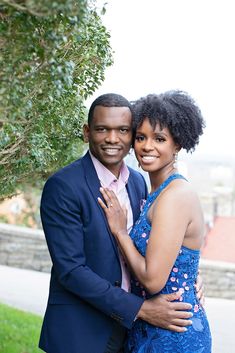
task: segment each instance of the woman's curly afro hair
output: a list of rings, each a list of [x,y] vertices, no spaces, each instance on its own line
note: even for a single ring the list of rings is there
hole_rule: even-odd
[[[172,90],[158,95],[156,94],[150,94],[133,102],[133,108],[134,132],[140,126],[147,117],[154,130],[158,122],[161,128],[167,127],[169,130],[175,142],[188,152],[194,150],[199,141],[199,136],[202,135],[205,124],[200,110],[192,98],[185,92],[177,90]]]

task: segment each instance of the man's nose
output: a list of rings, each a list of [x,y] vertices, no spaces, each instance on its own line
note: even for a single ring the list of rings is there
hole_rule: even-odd
[[[110,130],[107,135],[106,137],[106,141],[110,143],[115,143],[119,141],[119,137],[118,132],[114,130]]]

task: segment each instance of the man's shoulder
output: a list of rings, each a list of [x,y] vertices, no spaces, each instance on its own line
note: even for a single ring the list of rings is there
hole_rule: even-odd
[[[130,176],[134,178],[140,179],[144,179],[143,178],[142,174],[138,171],[128,166],[127,166],[130,173]]]
[[[82,160],[83,156],[77,160],[61,168],[49,176],[49,177],[46,182],[46,184],[58,184],[58,183],[73,185],[75,181],[79,178],[80,182],[83,173],[82,172]]]
[[[81,159],[83,158],[79,158],[79,159],[61,168],[51,175],[50,178],[58,178],[65,177],[69,176],[69,175],[77,172],[77,171],[81,166]]]
[[[141,185],[146,184],[146,181],[143,175],[138,171],[128,166],[128,167],[130,174],[129,178],[135,182],[136,183]]]

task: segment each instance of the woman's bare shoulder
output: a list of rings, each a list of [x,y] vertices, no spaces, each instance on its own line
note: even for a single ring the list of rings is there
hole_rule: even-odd
[[[172,182],[162,193],[159,198],[159,203],[164,203],[181,206],[186,205],[186,206],[192,203],[193,202],[198,202],[199,200],[198,195],[191,183],[185,180],[179,179],[177,179]]]

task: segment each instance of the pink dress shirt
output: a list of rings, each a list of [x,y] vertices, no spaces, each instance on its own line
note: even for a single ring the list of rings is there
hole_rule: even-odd
[[[90,155],[102,187],[108,188],[114,191],[121,205],[125,207],[127,211],[127,229],[129,233],[133,225],[133,215],[128,194],[126,189],[126,185],[129,177],[129,171],[125,163],[123,162],[120,172],[120,174],[118,178],[114,175],[100,162],[90,153]],[[125,263],[122,255],[119,250],[119,255],[122,274],[122,281],[121,288],[129,292],[130,290],[130,275],[127,267]]]

